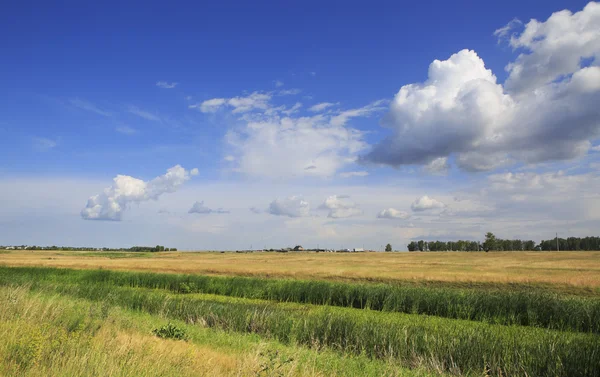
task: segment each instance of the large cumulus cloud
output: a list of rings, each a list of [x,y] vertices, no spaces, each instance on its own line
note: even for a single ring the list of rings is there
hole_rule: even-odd
[[[573,14],[567,11],[555,13],[545,23],[533,20],[526,24],[521,33],[514,32],[510,39],[510,45],[522,53],[506,67],[510,75],[503,86],[474,50],[462,50],[444,61],[436,60],[430,65],[427,81],[403,86],[396,95],[382,123],[391,130],[392,134],[376,146],[364,157],[365,161],[393,166],[412,165],[427,165],[448,157],[464,170],[471,171],[491,170],[503,165],[570,159],[586,154],[594,140],[600,136],[600,68],[600,3],[590,3],[580,12]],[[519,24],[513,23],[498,34],[505,38],[509,29]]]
[[[190,172],[179,165],[177,165],[168,169],[166,173],[147,182],[140,179],[125,175],[117,175],[113,180],[114,182],[112,186],[106,188],[101,194],[95,195],[89,198],[86,206],[81,212],[81,217],[86,220],[104,220],[121,221],[123,212],[133,203],[138,203],[150,200],[157,200],[162,194],[174,192],[192,176],[198,174],[198,169],[193,168]]]

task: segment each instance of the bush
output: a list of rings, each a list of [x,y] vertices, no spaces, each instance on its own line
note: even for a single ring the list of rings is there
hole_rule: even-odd
[[[185,330],[169,322],[167,325],[162,326],[158,328],[153,329],[153,334],[161,338],[181,340],[187,340],[188,337]]]

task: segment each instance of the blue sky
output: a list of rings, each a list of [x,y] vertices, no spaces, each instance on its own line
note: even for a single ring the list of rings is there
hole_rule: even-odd
[[[501,236],[540,239],[560,230],[572,235],[588,235],[600,223],[598,194],[587,190],[598,182],[600,119],[596,104],[600,98],[600,4],[586,1],[428,2],[390,2],[194,3],[185,4],[104,2],[95,4],[69,2],[60,7],[43,2],[10,4],[0,16],[2,58],[0,62],[0,151],[0,244],[66,244],[109,246],[162,243],[188,249],[240,248],[257,241],[273,247],[300,243],[350,247],[356,243],[374,248],[391,241],[400,250],[413,238],[478,239],[489,229]],[[119,174],[132,179],[112,181]]]

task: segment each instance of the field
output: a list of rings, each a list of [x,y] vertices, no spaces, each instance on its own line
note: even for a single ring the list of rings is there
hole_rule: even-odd
[[[0,357],[0,375],[12,376],[73,375],[162,376],[196,375],[246,376],[600,376],[600,253],[500,253],[290,254],[180,253],[85,253],[54,251],[11,251],[0,255]]]

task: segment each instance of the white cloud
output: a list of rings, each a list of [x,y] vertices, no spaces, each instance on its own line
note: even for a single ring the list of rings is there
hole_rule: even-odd
[[[600,53],[600,3],[590,3],[583,11],[573,14],[567,11],[555,13],[546,22],[530,21],[522,33],[513,34],[510,44],[516,49],[523,51],[515,61],[508,65],[509,77],[503,87],[474,51],[462,50],[444,61],[435,60],[430,66],[428,81],[403,86],[394,98],[388,114],[383,118],[383,125],[391,129],[393,134],[380,143],[365,157],[366,161],[395,166],[428,164],[436,159],[455,156],[460,168],[470,171],[492,170],[500,166],[518,163],[532,164],[540,162],[573,159],[583,155],[588,151],[591,140],[597,139],[600,133],[600,69],[598,65]],[[586,68],[580,64],[586,58],[592,65]]]
[[[321,112],[327,109],[328,108],[338,105],[340,103],[336,103],[324,102],[322,103],[321,103],[311,106],[308,110],[312,112]]]
[[[157,200],[162,194],[174,192],[193,175],[198,174],[198,169],[193,169],[189,172],[179,165],[168,169],[166,174],[155,178],[147,182],[130,176],[122,175],[118,175],[113,179],[114,184],[106,189],[100,194],[90,197],[85,208],[81,212],[81,218],[88,220],[106,220],[121,221],[123,212],[133,203],[139,203],[151,200]]]
[[[189,108],[198,109],[204,113],[213,113],[226,106],[233,108],[232,113],[243,113],[255,110],[266,110],[270,107],[269,102],[273,95],[266,93],[254,92],[249,95],[244,97],[220,98],[215,98],[204,101],[201,103],[189,106]]]
[[[157,87],[165,89],[170,89],[174,88],[179,84],[176,82],[171,82],[171,83],[164,81],[158,81],[156,84]]]
[[[226,214],[230,213],[230,212],[221,208],[216,209],[216,210],[211,209],[205,206],[203,201],[196,201],[193,205],[188,211],[189,214],[209,214],[213,213],[220,214]]]
[[[544,22],[533,19],[526,24],[523,32],[512,36],[509,44],[515,49],[525,50],[507,68],[509,75],[505,85],[510,92],[525,93],[550,83],[561,77],[575,73],[581,69],[581,58],[594,58],[597,65],[600,54],[600,3],[590,2],[583,10],[574,14],[567,10],[554,13]]]
[[[309,216],[310,212],[310,204],[301,197],[297,196],[292,196],[285,199],[277,199],[270,203],[269,207],[267,210],[267,212],[273,215],[282,216],[293,217],[291,218],[300,217],[305,217]]]
[[[319,207],[319,209],[329,210],[328,217],[331,218],[346,218],[363,215],[363,211],[354,203],[348,200],[347,201],[347,196],[342,196],[332,195],[327,198]]]
[[[310,75],[314,77],[315,75],[316,77],[316,72],[312,71],[311,70]]]
[[[600,152],[600,145],[596,145],[598,146],[591,147],[590,150],[596,152]]]
[[[368,176],[370,174],[366,171],[352,171],[350,172],[344,172],[339,174],[339,176],[343,178],[360,177]]]
[[[224,157],[224,160],[228,162],[232,162],[235,161],[235,157],[230,155],[228,155]]]
[[[109,112],[101,109],[92,103],[78,98],[74,98],[76,99],[70,99],[69,102],[72,106],[74,106],[83,110],[89,111],[106,117],[112,116],[113,115]]]
[[[287,109],[281,111],[281,113],[286,115],[289,116],[295,113],[297,113],[302,106],[303,105],[299,102],[296,102],[291,108]]]
[[[272,177],[277,178],[291,178],[305,176],[332,176],[342,167],[353,162],[358,152],[364,149],[366,145],[362,140],[362,133],[357,130],[339,125],[333,125],[329,123],[329,118],[323,116],[303,117],[295,118],[275,116],[248,122],[244,128],[229,131],[226,140],[231,149],[230,154],[236,157],[237,164],[234,170],[247,175]]]
[[[302,90],[300,89],[294,88],[292,89],[288,89],[280,90],[277,94],[281,96],[296,95],[302,92]]]
[[[137,132],[138,131],[133,128],[126,125],[120,125],[122,126],[118,126],[115,130],[118,132],[123,134],[130,135],[137,133]]]
[[[360,108],[347,110],[339,112],[337,115],[331,118],[331,124],[337,126],[342,126],[346,124],[351,118],[360,117],[367,117],[377,112],[381,111],[385,109],[383,105],[388,102],[385,100],[379,100],[371,103],[365,106]]]
[[[398,210],[393,208],[389,208],[381,211],[377,214],[377,218],[388,219],[408,219],[410,216],[410,214],[404,211]]]
[[[279,80],[275,80],[274,82],[273,80],[273,84],[276,86],[274,87],[280,87],[284,85],[284,83],[283,82]]]
[[[161,122],[161,118],[158,116],[150,112],[141,109],[135,106],[131,106],[128,108],[128,112],[135,115],[147,120],[157,122]]]
[[[34,138],[33,139],[33,145],[35,149],[42,152],[47,151],[54,148],[58,145],[57,141],[48,138],[40,137],[36,137]]]
[[[508,23],[508,24],[503,27],[496,30],[493,34],[495,36],[499,39],[499,44],[501,40],[505,39],[510,35],[508,34],[514,33],[515,28],[519,27],[523,24],[519,19],[515,18]]]
[[[416,212],[418,212],[436,209],[443,209],[445,206],[445,204],[435,199],[429,197],[426,195],[415,200],[411,205],[411,209]]]

